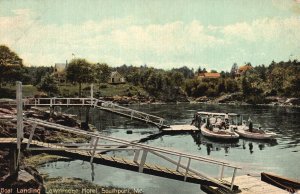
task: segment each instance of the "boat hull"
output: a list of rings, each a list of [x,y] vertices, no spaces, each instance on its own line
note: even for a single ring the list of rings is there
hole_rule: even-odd
[[[258,133],[250,132],[244,129],[239,128],[236,130],[236,134],[237,133],[242,137],[252,139],[266,140],[275,139],[277,136],[277,134],[272,132]]]
[[[225,140],[235,140],[239,138],[239,135],[235,132],[230,133],[232,134],[222,134],[213,132],[206,128],[206,124],[205,124],[201,126],[201,131],[202,135],[210,138]]]

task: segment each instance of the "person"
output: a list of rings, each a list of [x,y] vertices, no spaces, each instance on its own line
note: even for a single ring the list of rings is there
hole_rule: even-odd
[[[249,123],[249,131],[252,132],[253,132],[253,124],[251,119],[250,117],[248,121]]]
[[[229,116],[227,112],[225,115],[225,129],[229,128]]]

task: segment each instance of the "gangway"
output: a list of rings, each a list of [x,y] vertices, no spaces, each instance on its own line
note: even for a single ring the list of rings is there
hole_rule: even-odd
[[[40,152],[46,152],[52,154],[57,154],[69,157],[73,159],[81,159],[92,163],[96,163],[147,174],[198,184],[211,186],[220,187],[229,191],[236,190],[238,187],[234,183],[234,179],[239,168],[224,161],[209,158],[185,153],[164,148],[160,148],[139,143],[127,141],[122,139],[107,136],[93,132],[89,132],[76,128],[68,127],[58,124],[37,119],[28,118],[24,118],[24,125],[31,127],[30,133],[28,139],[26,137],[20,141],[24,148],[29,151]],[[87,137],[91,139],[89,144],[59,143],[50,143],[38,141],[33,139],[35,131],[38,126],[41,126],[50,129],[58,130]],[[201,164],[201,168],[205,169],[208,166],[212,166],[221,170],[216,177],[208,175],[200,170],[192,168],[191,163],[195,164],[197,163]],[[112,156],[105,154],[99,154],[100,151],[109,151],[107,150],[120,152],[129,151],[134,152],[133,159],[131,159],[115,156],[117,153]],[[224,173],[225,169],[232,170],[232,178],[231,182],[223,180]],[[159,160],[146,162],[149,155],[161,158]],[[157,163],[165,163],[167,162],[174,167],[167,167]],[[9,139],[12,143],[18,141]]]
[[[47,106],[51,107],[58,106],[84,106],[91,107],[110,112],[132,119],[138,120],[147,123],[152,124],[156,126],[161,129],[164,128],[169,128],[169,127],[168,123],[167,125],[165,119],[154,115],[139,111],[122,106],[112,102],[94,98],[26,98],[28,99],[24,99],[24,106]]]

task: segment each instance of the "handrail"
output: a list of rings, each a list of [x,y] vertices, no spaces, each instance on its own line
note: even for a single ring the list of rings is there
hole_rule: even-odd
[[[154,119],[158,119],[160,121],[158,122],[165,121],[165,119],[160,117],[143,112],[125,107],[117,104],[110,101],[107,101],[95,98],[59,98],[53,97],[55,98],[30,98],[24,99],[24,105],[64,105],[62,104],[71,105],[77,105],[77,103],[70,103],[70,100],[75,100],[79,101],[78,105],[85,105],[92,106],[96,106],[99,108],[106,109],[110,109],[110,106],[118,108],[121,108],[117,111],[114,112],[120,112],[124,111],[133,112],[137,114],[144,115],[148,116]],[[102,105],[100,105],[99,107],[98,102],[105,103],[109,104],[108,105],[107,107]],[[47,100],[50,102],[48,103],[43,103],[39,102],[42,100]],[[59,104],[58,102],[64,101],[67,100],[67,103],[65,103]],[[34,101],[35,102],[30,102],[30,101]]]
[[[119,143],[128,144],[132,146],[139,147],[150,150],[154,151],[158,151],[162,153],[189,158],[200,161],[205,162],[221,165],[223,165],[227,167],[240,169],[242,168],[233,165],[229,165],[229,163],[224,161],[212,159],[204,157],[197,156],[189,154],[187,154],[177,151],[170,150],[163,148],[159,148],[151,146],[133,142],[130,142],[122,139],[109,137],[94,133],[95,132],[88,132],[78,129],[67,127],[57,124],[51,123],[36,119],[26,119],[27,121],[51,128],[68,131],[69,132],[77,133],[82,135],[86,135],[110,141]]]

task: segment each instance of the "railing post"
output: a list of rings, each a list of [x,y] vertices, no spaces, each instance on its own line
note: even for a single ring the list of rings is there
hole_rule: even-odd
[[[191,161],[191,158],[189,158],[188,163],[186,169],[184,180],[186,183],[187,176],[189,169]]]
[[[52,102],[52,98],[50,98],[50,106],[51,108],[53,103]]]
[[[234,168],[233,177],[232,176],[231,187],[231,191],[233,189],[235,177],[237,168]]]
[[[136,163],[137,163],[139,157],[140,151],[141,150],[135,150],[134,159],[133,161]]]
[[[179,159],[177,165],[176,171],[180,170],[179,169],[182,156],[180,154]]]
[[[92,148],[93,146],[94,141],[94,137],[91,137],[90,146],[88,147]]]
[[[98,104],[99,100],[97,98],[94,102],[94,109]]]
[[[131,112],[131,120],[132,120],[134,113],[133,109]]]
[[[90,89],[91,98],[91,102],[92,102],[94,90],[93,92],[93,84],[91,84]]]
[[[93,160],[96,150],[99,139],[99,138],[98,136],[95,142],[93,151],[91,157],[90,162],[92,165],[93,161]]]
[[[143,150],[143,155],[142,153],[141,161],[139,165],[139,171],[140,173],[144,171],[143,170],[147,155],[148,151],[149,150]]]
[[[35,130],[37,126],[36,122],[33,126],[32,130],[31,130],[27,145],[27,149],[28,149],[32,140]]]
[[[222,163],[222,165],[220,169],[220,178],[222,181],[224,170],[224,163]]]

